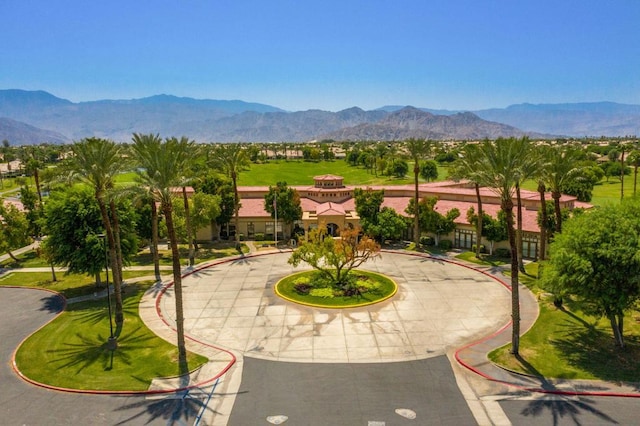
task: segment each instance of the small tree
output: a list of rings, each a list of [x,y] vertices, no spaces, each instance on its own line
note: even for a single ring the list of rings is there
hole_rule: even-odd
[[[336,287],[346,290],[354,285],[349,278],[349,273],[367,261],[379,256],[380,246],[373,240],[365,236],[360,237],[360,229],[342,229],[339,239],[328,236],[326,229],[322,227],[310,232],[307,238],[292,254],[287,262],[296,267],[303,261],[318,271]]]
[[[18,262],[18,259],[13,255],[12,251],[29,244],[31,241],[28,235],[29,225],[26,216],[11,204],[5,206],[0,199],[0,253],[7,253],[14,261]]]
[[[290,238],[294,221],[302,219],[302,211],[299,194],[295,189],[287,186],[286,182],[278,182],[275,187],[270,186],[268,192],[264,197],[265,200],[264,205],[265,210],[270,213],[272,218],[276,218],[276,209],[278,220],[282,220],[285,225],[285,238]]]
[[[495,243],[506,240],[508,237],[505,217],[503,212],[499,210],[497,219],[484,212],[483,213],[483,220],[482,235],[489,243],[489,254],[493,255]],[[478,216],[472,206],[467,212],[467,219],[471,224],[476,225],[478,220]],[[553,206],[551,203],[551,207],[553,210]]]
[[[432,160],[427,160],[421,165],[420,172],[420,177],[421,177],[428,182],[436,180],[438,177],[438,165],[436,161]]]
[[[451,209],[444,215],[438,212],[435,207],[438,200],[438,197],[427,197],[422,199],[419,203],[420,224],[421,228],[424,232],[430,232],[436,235],[436,245],[439,244],[439,239],[440,235],[447,235],[455,229],[455,221],[460,215],[460,211],[456,208]],[[414,210],[413,199],[410,201],[406,211],[410,212]]]
[[[388,239],[391,240],[399,240],[407,229],[408,224],[408,220],[393,209],[389,207],[383,207],[378,216],[378,224],[371,226],[370,232],[372,236],[382,242]]]
[[[354,191],[355,208],[360,220],[363,232],[371,236],[375,236],[375,229],[378,225],[378,217],[381,210],[381,206],[384,199],[384,190],[373,190],[369,188],[365,190],[357,187]]]

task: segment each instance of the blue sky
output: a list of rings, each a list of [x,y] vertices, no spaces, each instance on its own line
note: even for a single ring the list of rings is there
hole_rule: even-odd
[[[163,93],[197,98],[234,99],[271,104],[287,110],[321,109],[335,111],[354,106],[370,110],[385,105],[410,105],[422,107],[470,110],[506,106],[521,102],[544,103],[607,101],[640,104],[640,0],[396,0],[288,0],[127,0],[98,1],[74,0],[0,0],[0,89],[41,89],[73,101],[138,98]]]

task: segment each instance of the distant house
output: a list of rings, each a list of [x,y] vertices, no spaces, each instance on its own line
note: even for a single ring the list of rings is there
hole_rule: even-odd
[[[362,186],[353,186],[345,185],[341,176],[329,175],[314,176],[313,186],[294,186],[300,197],[303,216],[295,225],[307,231],[319,227],[326,227],[330,235],[336,235],[340,229],[347,227],[357,227],[361,221],[355,210],[354,189],[359,187],[385,191],[382,207],[389,207],[405,217],[411,217],[405,211],[414,193],[414,185]],[[466,212],[472,207],[477,210],[475,189],[467,182],[444,181],[420,184],[419,189],[420,198],[429,197],[437,197],[436,210],[443,214],[454,208],[458,208],[461,214],[456,220],[456,228],[451,234],[439,236],[451,240],[455,248],[471,249],[476,240],[475,228],[467,221]],[[252,239],[259,233],[273,238],[277,226],[278,239],[282,239],[283,224],[276,222],[264,208],[264,197],[268,192],[268,186],[247,186],[238,188],[242,206],[239,211],[239,232],[247,239]],[[536,258],[538,249],[540,232],[537,222],[537,213],[539,206],[539,194],[533,191],[521,190],[523,209],[523,255],[528,258]],[[483,211],[496,218],[500,207],[500,198],[491,188],[481,188],[480,192],[483,203]],[[590,207],[590,205],[578,202],[576,197],[563,195],[560,201],[562,207],[571,210],[576,207]],[[232,220],[223,231],[223,235],[234,236],[236,231]],[[198,231],[198,238],[205,240],[211,237],[211,229],[203,229]],[[408,225],[405,238],[412,239],[412,227]],[[508,242],[504,241],[495,247],[508,247]]]

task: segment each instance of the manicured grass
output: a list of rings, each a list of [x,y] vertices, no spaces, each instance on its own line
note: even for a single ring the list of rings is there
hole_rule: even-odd
[[[344,160],[312,162],[307,162],[300,160],[278,160],[260,164],[251,164],[250,169],[239,174],[238,184],[242,186],[257,186],[274,185],[280,181],[284,181],[289,185],[313,185],[313,177],[318,175],[331,174],[343,176],[345,185],[397,185],[413,183],[412,167],[410,163],[410,172],[406,177],[401,179],[387,176],[375,176],[362,167],[351,167]],[[439,166],[439,180],[445,180],[447,173],[447,169]]]
[[[371,290],[361,294],[360,296],[349,296],[321,297],[308,294],[301,294],[294,289],[294,286],[300,278],[308,278],[311,285],[317,278],[317,271],[307,271],[291,275],[284,278],[276,284],[275,290],[277,294],[284,298],[293,302],[311,306],[331,308],[344,308],[369,305],[380,302],[387,299],[395,294],[397,290],[397,285],[391,279],[380,274],[367,271],[355,270],[350,273],[361,277],[376,285],[375,290]]]
[[[479,259],[476,257],[475,252],[471,251],[465,251],[455,256],[455,258],[463,260],[477,264],[487,266],[499,266],[504,265],[509,263],[508,259],[503,258],[486,254],[481,254]]]
[[[63,294],[66,298],[70,298],[92,294],[97,291],[94,278],[81,274],[65,274],[62,272],[56,272],[57,281],[53,283],[51,272],[16,272],[0,277],[0,286],[36,287],[55,291]],[[123,271],[124,280],[139,277],[153,275],[153,270],[147,271]],[[100,289],[104,289],[104,275],[102,273],[103,285]],[[129,290],[127,285],[125,293]]]
[[[638,382],[640,375],[640,316],[637,311],[629,312],[626,319],[624,335],[627,347],[619,349],[615,344],[608,320],[584,314],[579,303],[570,299],[566,299],[563,308],[556,308],[553,304],[553,296],[546,294],[537,285],[537,264],[528,264],[526,274],[520,274],[521,281],[534,291],[540,301],[540,316],[532,328],[520,340],[520,357],[515,357],[509,353],[511,344],[492,351],[488,356],[492,361],[519,372],[552,378],[604,380],[611,381],[627,381]]]
[[[239,254],[235,247],[235,242],[231,241],[225,241],[218,243],[200,243],[195,257],[197,263],[203,262]],[[148,248],[137,253],[131,261],[131,266],[148,266],[153,267],[152,258]],[[161,249],[159,252],[160,264],[170,266],[172,263],[171,251]],[[188,261],[188,246],[181,244],[179,248],[181,263],[184,264]],[[248,253],[249,249],[245,244],[241,244],[241,249],[243,253]]]
[[[147,287],[149,283],[129,286],[124,296],[125,321],[122,329],[118,334],[118,348],[112,352],[105,347],[109,331],[108,315],[104,300],[86,302],[69,305],[66,311],[26,340],[16,354],[17,367],[28,377],[45,384],[74,389],[113,390],[147,390],[153,378],[178,375],[177,348],[152,333],[143,323],[138,315],[138,304]],[[207,361],[205,357],[189,353],[188,358],[189,369],[193,370]]]

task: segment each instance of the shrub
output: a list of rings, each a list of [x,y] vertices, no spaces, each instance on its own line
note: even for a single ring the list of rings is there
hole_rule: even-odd
[[[310,284],[306,283],[297,283],[295,284],[294,284],[293,288],[298,294],[302,295],[306,295],[310,293],[310,292],[313,288]]]
[[[444,240],[440,240],[438,246],[441,249],[446,250],[450,250],[453,246],[453,244],[451,240],[443,239]]]
[[[481,244],[480,247],[480,253],[486,253],[486,249],[485,245]],[[471,251],[475,252],[477,247],[477,244],[473,244]]]
[[[263,233],[256,233],[254,237],[255,240],[258,241],[264,241],[265,239],[265,234]]]
[[[328,298],[333,298],[334,296],[334,292],[332,288],[327,287],[325,288],[314,288],[309,291],[309,295],[317,297]]]
[[[510,249],[506,248],[497,248],[495,251],[495,255],[498,257],[505,258],[510,258]]]
[[[433,237],[427,236],[423,236],[421,237],[420,238],[420,244],[424,246],[434,246],[435,244],[435,240]]]

